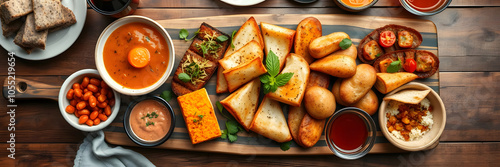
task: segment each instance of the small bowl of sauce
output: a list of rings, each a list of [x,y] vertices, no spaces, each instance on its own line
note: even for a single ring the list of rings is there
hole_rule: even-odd
[[[441,12],[446,9],[446,7],[450,4],[452,0],[400,0],[400,2],[405,9],[411,13],[416,15],[423,16],[428,16],[437,14]]]
[[[343,159],[348,159],[348,160],[360,158],[368,153],[371,149],[375,143],[376,133],[376,127],[375,123],[369,114],[362,110],[358,108],[352,107],[348,107],[342,109],[338,111],[328,120],[326,130],[325,128],[326,140],[327,144],[331,151],[337,156]]]
[[[175,125],[175,115],[172,108],[166,101],[159,97],[153,96],[149,96],[137,100],[131,103],[127,109],[124,118],[124,127],[127,134],[132,141],[139,145],[144,146],[151,147],[159,145],[165,142],[170,137],[173,132]]]
[[[352,12],[359,12],[364,10],[372,6],[379,1],[377,0],[334,0],[334,1],[337,5],[338,6],[343,9]]]

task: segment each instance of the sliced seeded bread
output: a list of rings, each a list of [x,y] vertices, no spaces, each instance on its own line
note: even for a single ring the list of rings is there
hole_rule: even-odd
[[[26,19],[26,21],[24,25],[23,30],[21,41],[21,42],[18,41],[19,45],[26,47],[38,48],[45,49],[46,42],[48,31],[49,30],[37,31],[35,29],[35,21],[34,16],[33,14],[29,14]]]
[[[77,21],[75,16],[73,12],[68,8],[64,6],[62,8],[62,15],[64,19],[63,24],[60,26],[53,28],[50,29],[49,32],[53,32],[70,26],[76,23]]]
[[[29,54],[32,52],[33,48],[24,46],[22,43],[22,39],[24,32],[24,22],[21,27],[17,33],[17,34],[14,39],[14,43],[20,47],[24,50]]]
[[[37,31],[46,30],[52,28],[54,28],[60,26],[65,23],[64,22],[63,11],[63,7],[60,1],[61,0],[33,0],[33,9],[35,20],[35,28]]]
[[[16,34],[16,33],[21,27],[25,21],[25,17],[22,17],[13,21],[8,24],[7,25],[3,19],[0,19],[1,20],[3,35],[6,37],[8,37],[12,35]]]
[[[2,2],[4,3],[0,4],[0,9],[1,15],[4,20],[6,24],[9,24],[10,22],[15,20],[32,12],[33,11],[32,0],[9,0],[11,1]]]

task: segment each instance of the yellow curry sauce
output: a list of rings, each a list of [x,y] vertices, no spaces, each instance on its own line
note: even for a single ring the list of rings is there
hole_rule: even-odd
[[[139,89],[147,87],[157,82],[165,72],[168,64],[169,56],[169,48],[163,36],[154,28],[146,24],[137,22],[135,23],[130,23],[122,26],[113,31],[106,41],[103,52],[104,65],[111,78],[121,85],[128,88],[135,89]],[[131,65],[128,60],[129,52],[135,48],[145,48],[149,51],[150,59],[149,64],[141,68],[137,68]]]
[[[144,140],[149,141],[156,141],[162,139],[168,132],[170,128],[171,124],[171,117],[168,113],[168,109],[163,105],[159,102],[155,100],[144,100],[135,105],[130,115],[130,125],[132,130],[135,135]]]

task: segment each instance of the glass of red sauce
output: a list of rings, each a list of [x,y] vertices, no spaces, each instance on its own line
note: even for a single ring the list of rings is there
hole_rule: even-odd
[[[369,152],[375,143],[376,133],[376,126],[374,121],[369,114],[362,110],[358,108],[352,107],[347,107],[338,111],[328,120],[326,130],[325,128],[326,140],[327,144],[331,151],[337,156],[343,159],[347,159],[349,160],[361,158]]]
[[[148,96],[141,98],[134,101],[129,105],[125,113],[123,122],[126,133],[131,140],[135,143],[141,146],[151,147],[160,145],[169,139],[172,134],[174,130],[175,124],[175,114],[173,110],[169,104],[163,99],[159,97],[155,96]]]
[[[411,13],[416,15],[423,16],[428,16],[437,14],[443,11],[450,4],[452,0],[400,0],[400,2],[405,9]]]

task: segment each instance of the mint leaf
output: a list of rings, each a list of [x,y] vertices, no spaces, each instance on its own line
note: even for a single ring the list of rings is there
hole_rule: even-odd
[[[266,58],[266,67],[271,77],[274,77],[279,73],[280,65],[278,56],[277,56],[270,50]]]
[[[184,82],[188,82],[192,79],[191,78],[188,74],[184,73],[180,73],[178,76],[179,79]]]
[[[221,43],[227,41],[228,39],[228,37],[224,35],[220,35],[222,36],[218,36],[216,40],[217,40],[217,42]]]
[[[281,73],[283,74],[279,74],[276,78],[276,83],[274,84],[278,87],[283,86],[288,83],[289,80],[293,77],[293,73]]]
[[[291,141],[287,141],[289,142],[280,143],[282,144],[280,146],[281,150],[285,151],[289,150],[291,145]]]
[[[348,38],[346,38],[342,40],[339,44],[340,48],[344,50],[348,48],[352,45],[352,41]]]
[[[381,53],[379,53],[375,56],[378,57],[382,56],[381,55]]]
[[[181,29],[179,33],[179,38],[181,39],[185,39],[186,40],[189,34],[189,32],[185,29]]]
[[[169,101],[173,98],[171,97],[174,97],[174,95],[172,91],[163,91],[161,95],[159,96],[162,98],[166,101],[168,102]]]
[[[229,134],[236,134],[238,131],[238,127],[237,129],[238,124],[237,122],[233,120],[230,120],[226,122],[226,129],[227,129]]]
[[[236,47],[233,45],[234,35],[235,35],[237,31],[235,29],[232,33],[231,38],[231,47],[234,48]]]
[[[263,93],[266,94],[270,92],[271,92],[271,85],[267,84],[264,84],[263,86],[264,90],[263,88]]]
[[[271,78],[272,77],[268,74],[264,74],[266,75],[262,75],[259,77],[261,82],[265,84],[270,82]]]
[[[231,143],[237,140],[237,135],[235,134],[228,133],[228,136],[229,140]]]
[[[227,129],[223,130],[221,130],[221,137],[222,139],[226,139],[228,136]]]
[[[401,66],[401,60],[398,58],[400,60],[392,62],[387,69],[387,72],[390,73],[394,73],[400,70]]]

